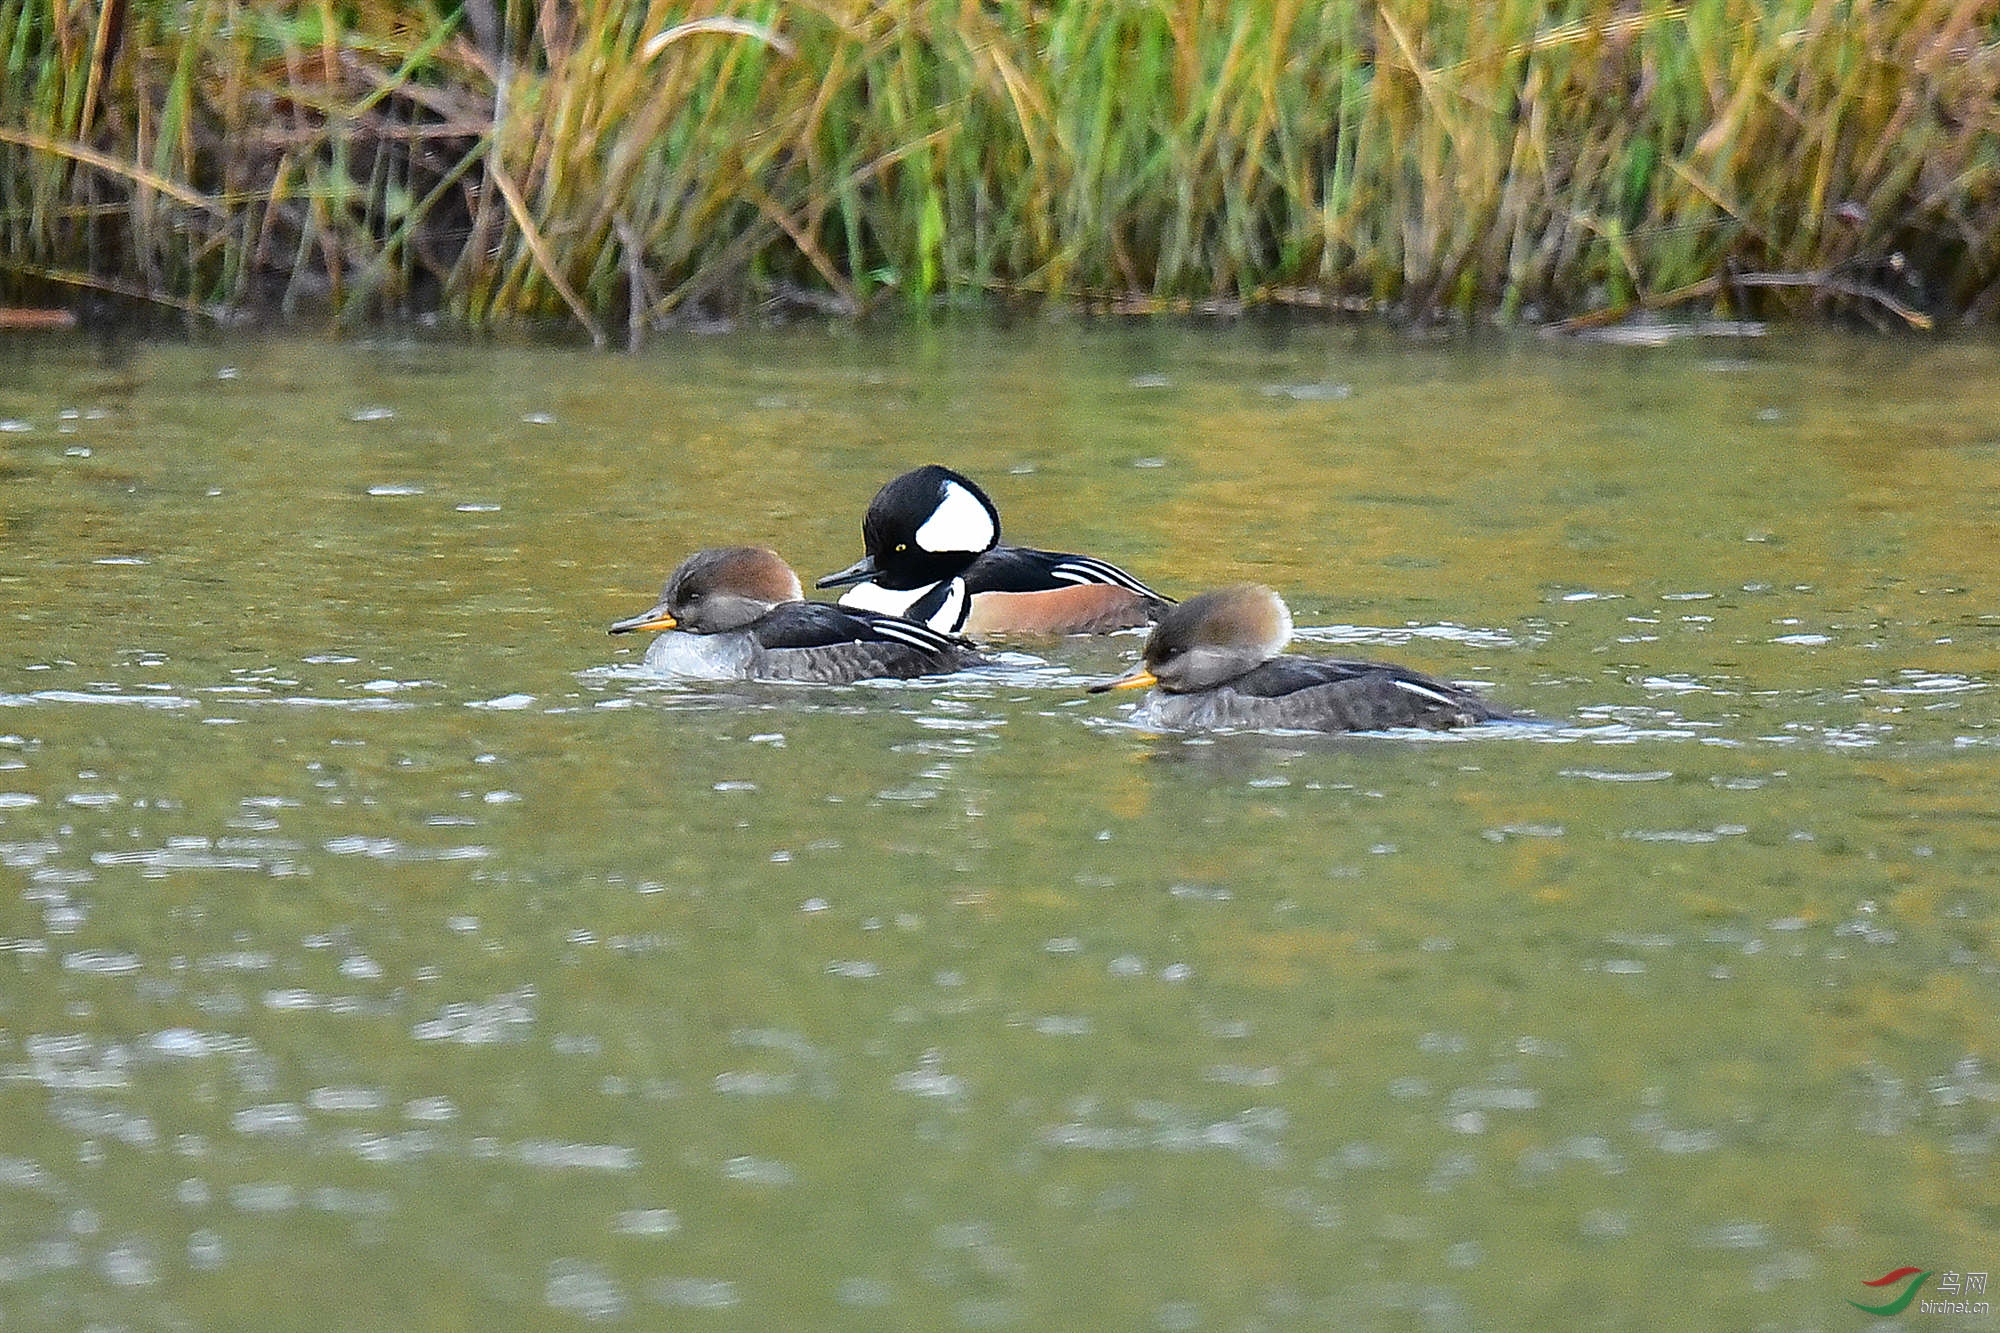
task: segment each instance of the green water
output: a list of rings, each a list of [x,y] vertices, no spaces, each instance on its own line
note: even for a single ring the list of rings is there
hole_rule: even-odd
[[[637,359],[526,349],[261,342],[100,349],[61,340],[0,343],[0,1328],[993,1328],[1234,1329],[1858,1328],[1886,1271],[2000,1268],[2000,775],[2000,346],[1806,336],[1666,349],[1416,345],[1377,333],[1101,327],[869,336],[812,330],[672,341]],[[1134,657],[1139,639],[1013,644],[994,670],[942,681],[840,688],[674,686],[636,672],[643,645],[605,636],[697,545],[769,542],[811,578],[857,556],[859,512],[882,479],[935,459],[985,481],[1016,540],[1111,557],[1174,595],[1252,577],[1284,591],[1310,648],[1396,657],[1554,724],[1457,738],[1156,737],[1120,723],[1128,698],[1081,692]],[[1909,1309],[1909,1326],[1994,1327]]]

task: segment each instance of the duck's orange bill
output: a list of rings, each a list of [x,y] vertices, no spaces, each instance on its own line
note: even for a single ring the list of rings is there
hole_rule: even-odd
[[[1158,684],[1157,678],[1147,666],[1140,664],[1121,676],[1110,681],[1094,684],[1088,687],[1088,692],[1106,692],[1111,690],[1150,687]]]
[[[609,629],[609,633],[616,634],[639,631],[671,630],[679,626],[673,615],[659,608],[650,611],[614,623]]]

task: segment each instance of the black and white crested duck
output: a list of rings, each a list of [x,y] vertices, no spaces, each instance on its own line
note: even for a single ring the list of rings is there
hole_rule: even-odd
[[[1173,603],[1124,570],[1095,557],[1001,544],[999,513],[988,496],[972,479],[940,465],[925,465],[884,484],[872,500],[863,521],[865,555],[850,567],[817,580],[820,588],[847,586],[841,605],[905,615],[941,630],[978,635],[1010,633],[1059,634],[1099,633],[1146,625]]]

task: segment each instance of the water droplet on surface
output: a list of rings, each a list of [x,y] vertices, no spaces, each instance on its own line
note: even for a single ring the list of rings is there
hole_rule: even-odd
[[[775,1187],[789,1186],[796,1179],[796,1172],[783,1162],[744,1155],[732,1158],[725,1162],[723,1169],[724,1178],[736,1182]]]
[[[680,1218],[674,1210],[666,1208],[628,1209],[613,1218],[612,1230],[614,1234],[635,1237],[662,1238],[676,1234],[681,1228]]]
[[[99,1270],[107,1282],[117,1287],[136,1287],[153,1285],[158,1279],[157,1267],[144,1241],[134,1238],[122,1242],[109,1249],[99,1258]]]
[[[894,1300],[893,1290],[888,1283],[872,1278],[851,1277],[841,1281],[836,1289],[836,1299],[839,1304],[856,1308],[877,1309],[889,1306]]]
[[[211,1272],[222,1267],[226,1260],[227,1253],[225,1244],[219,1234],[203,1227],[190,1234],[187,1246],[188,1265],[195,1272]]]
[[[735,1282],[723,1279],[677,1278],[656,1280],[646,1285],[646,1293],[653,1301],[669,1307],[695,1309],[728,1309],[741,1303]]]
[[[551,1262],[544,1292],[544,1302],[551,1308],[594,1322],[622,1320],[629,1312],[629,1301],[616,1281],[602,1267],[577,1259],[558,1259]]]
[[[488,700],[468,702],[465,707],[495,711],[522,711],[532,706],[536,700],[536,696],[523,693],[512,693]]]

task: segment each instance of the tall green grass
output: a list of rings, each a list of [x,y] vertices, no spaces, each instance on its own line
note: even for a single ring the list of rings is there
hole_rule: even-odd
[[[90,288],[202,311],[329,308],[347,320],[435,307],[474,327],[564,317],[599,336],[785,300],[847,311],[996,293],[1139,311],[1271,303],[1527,318],[1683,300],[1799,310],[1815,305],[1991,322],[2000,310],[2000,0],[1693,0],[1686,4],[1278,0],[1246,6],[1201,0],[806,0],[752,3],[473,0],[463,10],[348,0],[276,8],[237,0],[0,0],[0,290],[17,301]]]

